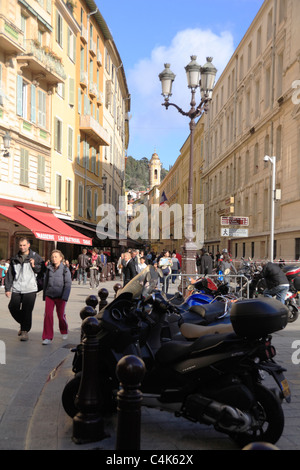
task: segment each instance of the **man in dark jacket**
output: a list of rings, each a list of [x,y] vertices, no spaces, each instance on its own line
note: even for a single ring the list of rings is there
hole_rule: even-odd
[[[276,296],[276,299],[284,304],[286,295],[289,289],[289,282],[286,276],[282,270],[277,264],[269,262],[266,259],[262,264],[263,269],[262,272],[262,276],[265,280],[267,285],[267,289],[265,289],[264,294],[265,297],[272,297]]]
[[[32,324],[32,313],[34,306],[38,289],[37,284],[36,275],[45,269],[45,265],[43,259],[36,253],[30,249],[30,243],[28,239],[24,237],[19,240],[19,251],[17,255],[10,260],[10,265],[5,278],[5,291],[6,295],[10,300],[8,307],[10,312],[13,317],[20,325],[20,330],[18,334],[21,341],[27,341],[29,332]]]
[[[199,251],[201,251],[200,266],[200,274],[212,274],[213,265],[213,261],[211,255],[208,255],[210,254],[206,252],[205,248],[203,248]]]
[[[132,257],[131,259],[131,254],[128,252],[127,251],[124,255],[124,263],[123,267],[124,281],[124,286],[132,279],[137,275],[137,271],[134,259]]]
[[[87,281],[87,271],[90,265],[90,258],[87,253],[87,249],[83,248],[81,253],[78,257],[78,284],[80,284],[82,280],[83,281],[83,285],[86,285]]]

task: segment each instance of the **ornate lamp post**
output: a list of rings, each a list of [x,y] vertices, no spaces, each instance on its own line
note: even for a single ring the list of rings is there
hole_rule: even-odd
[[[191,109],[187,112],[183,111],[180,107],[173,103],[169,102],[172,92],[172,85],[176,75],[170,69],[170,64],[165,64],[165,69],[159,75],[162,87],[162,94],[164,98],[162,105],[168,109],[169,106],[174,106],[181,114],[190,118],[190,147],[189,170],[188,193],[188,211],[185,223],[185,241],[183,249],[183,255],[182,270],[183,274],[196,274],[196,266],[195,262],[196,256],[197,246],[193,241],[193,210],[192,206],[193,202],[193,158],[195,119],[208,110],[209,102],[212,98],[212,91],[214,86],[217,70],[212,63],[212,58],[207,57],[207,62],[202,68],[196,61],[197,57],[193,55],[190,62],[185,68],[187,76],[188,88],[191,88]],[[196,91],[198,87],[200,88],[201,98],[200,104],[196,107]]]

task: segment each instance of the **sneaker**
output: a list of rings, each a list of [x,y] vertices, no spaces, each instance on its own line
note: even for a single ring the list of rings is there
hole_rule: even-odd
[[[66,340],[68,338],[68,334],[63,334],[62,337],[63,340]]]
[[[42,342],[43,345],[47,345],[52,343],[52,340],[50,339],[44,339]]]
[[[20,337],[20,341],[28,341],[28,332],[26,331],[21,331]]]

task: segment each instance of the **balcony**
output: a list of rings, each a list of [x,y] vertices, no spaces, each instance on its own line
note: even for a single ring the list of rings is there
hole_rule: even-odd
[[[34,78],[36,76],[46,80],[49,85],[55,85],[64,82],[66,75],[61,61],[49,48],[41,48],[37,41],[33,40],[27,40],[26,45],[26,52],[17,58],[20,67],[28,67],[32,73]]]
[[[106,130],[90,115],[85,114],[87,115],[84,115],[80,116],[80,120],[79,124],[80,130],[86,134],[92,139],[96,141],[98,145],[105,146],[109,146],[109,136]]]
[[[81,71],[80,74],[80,85],[83,87],[87,87],[88,81],[88,73],[84,71]]]
[[[23,43],[24,39],[23,34],[16,26],[7,20],[1,15],[0,18],[0,49],[4,51],[5,54],[12,55],[16,54],[17,55],[24,52],[24,48]]]

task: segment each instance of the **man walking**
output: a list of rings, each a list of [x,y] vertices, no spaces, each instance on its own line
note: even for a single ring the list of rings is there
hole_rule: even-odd
[[[132,279],[137,275],[137,271],[135,262],[133,258],[131,258],[131,254],[128,252],[127,251],[124,255],[124,264],[123,268],[124,280],[124,286]]]
[[[87,270],[90,264],[90,259],[88,255],[87,254],[87,249],[83,248],[81,253],[78,257],[78,284],[80,284],[82,280],[83,281],[83,285],[86,285],[87,281]]]
[[[19,251],[17,255],[10,260],[10,265],[5,278],[5,294],[10,300],[8,307],[12,316],[20,325],[20,330],[18,334],[21,341],[27,341],[29,332],[32,324],[32,313],[36,298],[36,294],[38,290],[36,278],[36,274],[43,272],[46,268],[43,259],[36,253],[31,250],[29,241],[25,236],[19,240]]]

